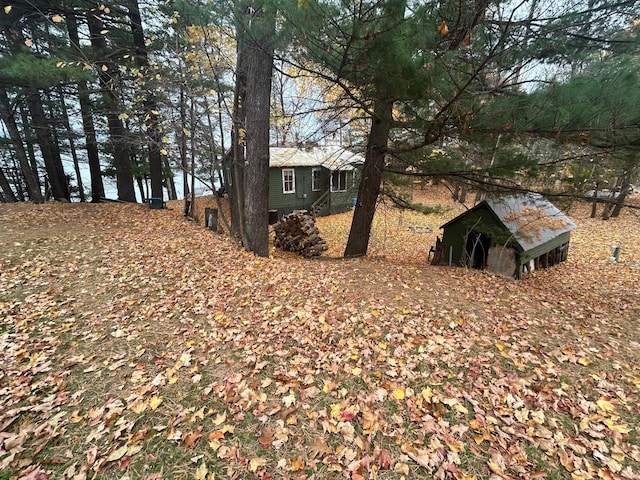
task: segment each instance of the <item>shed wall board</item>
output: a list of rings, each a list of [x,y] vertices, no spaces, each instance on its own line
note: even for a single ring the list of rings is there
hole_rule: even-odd
[[[522,253],[521,254],[521,264],[524,264],[530,260],[535,258],[564,244],[570,242],[570,232],[566,232],[559,235],[553,239],[535,248]]]
[[[517,253],[514,249],[502,246],[494,246],[489,249],[487,264],[487,270],[491,272],[500,274],[508,277],[512,277],[516,276],[518,267]]]

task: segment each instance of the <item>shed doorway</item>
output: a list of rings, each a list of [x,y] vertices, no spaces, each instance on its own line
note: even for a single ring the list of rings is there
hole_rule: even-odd
[[[465,256],[463,264],[470,268],[479,269],[484,269],[487,265],[487,260],[491,243],[491,239],[486,235],[482,233],[471,230],[466,234],[465,251]]]

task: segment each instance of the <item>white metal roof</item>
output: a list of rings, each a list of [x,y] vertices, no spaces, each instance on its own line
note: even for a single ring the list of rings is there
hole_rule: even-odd
[[[352,170],[355,164],[360,164],[364,163],[364,158],[361,154],[354,153],[341,147],[331,146],[326,147],[317,147],[305,149],[290,147],[270,147],[270,167],[308,167],[321,166],[331,170]]]

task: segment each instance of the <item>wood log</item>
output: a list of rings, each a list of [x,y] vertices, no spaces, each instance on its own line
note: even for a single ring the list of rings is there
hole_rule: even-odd
[[[290,214],[284,216],[279,222],[274,225],[274,246],[287,251],[292,251],[308,258],[321,255],[323,251],[328,249],[327,242],[320,237],[319,230],[315,224],[315,220],[307,211],[295,211]]]

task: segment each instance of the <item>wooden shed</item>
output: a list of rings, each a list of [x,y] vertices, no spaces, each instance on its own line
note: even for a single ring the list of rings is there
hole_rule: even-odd
[[[443,230],[442,241],[438,240],[432,264],[468,266],[470,268],[486,269],[509,277],[520,278],[523,273],[551,266],[567,259],[571,231],[575,228],[575,224],[557,208],[540,194],[529,193],[484,200],[469,210],[441,226]]]
[[[365,159],[360,155],[340,147],[329,146],[304,149],[300,148],[270,147],[269,202],[269,210],[277,210],[279,217],[297,210],[306,210],[317,216],[344,212],[353,207],[353,200],[357,195],[360,177],[359,170]]]

